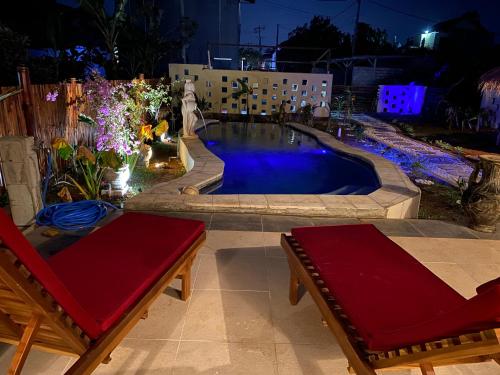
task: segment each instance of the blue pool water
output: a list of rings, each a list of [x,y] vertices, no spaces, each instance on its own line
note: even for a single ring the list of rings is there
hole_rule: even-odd
[[[225,162],[224,176],[220,184],[207,191],[212,194],[324,194],[328,193],[341,195],[350,194],[367,194],[380,187],[377,176],[371,166],[360,160],[323,146],[314,138],[289,127],[265,123],[252,124],[234,123],[212,124],[197,133],[208,149]]]

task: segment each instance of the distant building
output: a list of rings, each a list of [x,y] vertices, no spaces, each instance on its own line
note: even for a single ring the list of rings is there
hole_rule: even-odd
[[[434,50],[448,50],[467,49],[471,51],[494,45],[494,34],[490,32],[481,24],[480,15],[476,12],[468,12],[459,17],[435,24],[431,29],[415,37],[413,43],[414,47],[424,48]]]
[[[241,3],[252,3],[256,0],[155,0],[155,7],[161,9],[162,16],[161,31],[165,37],[180,32],[182,28],[182,23],[186,20],[193,21],[197,25],[195,33],[188,43],[181,48],[178,58],[178,62],[197,64],[207,64],[208,60],[207,51],[210,44],[212,57],[221,61],[228,61],[232,68],[237,67],[239,63],[238,46],[240,42],[241,26],[240,21],[241,17],[240,8]],[[134,5],[129,5],[129,11],[134,13]],[[232,44],[235,46],[219,46],[215,44]]]
[[[263,71],[250,71],[210,69],[206,66],[194,64],[168,64],[171,81],[190,79],[194,82],[197,96],[206,100],[211,112],[223,113],[246,114],[250,108],[252,114],[270,115],[279,111],[280,104],[285,103],[285,110],[292,113],[309,104],[319,107],[326,107],[331,100],[332,74],[294,73]],[[237,79],[247,82],[248,86],[254,91],[247,99],[246,95],[237,98],[235,94],[241,89]]]

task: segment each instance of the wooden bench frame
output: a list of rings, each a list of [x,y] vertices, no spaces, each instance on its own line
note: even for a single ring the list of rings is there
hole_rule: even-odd
[[[91,340],[14,255],[10,249],[0,246],[0,341],[17,346],[8,374],[20,374],[31,347],[50,352],[80,357],[65,374],[91,374],[99,364],[109,362],[110,354],[140,319],[146,318],[149,307],[176,277],[182,280],[181,298],[185,301],[189,298],[191,290],[191,268],[197,252],[206,238],[206,232],[203,232],[166,273],[142,295],[135,305],[130,307],[116,324],[95,340]]]
[[[370,351],[340,306],[332,295],[319,275],[314,265],[294,237],[282,234],[281,239],[281,245],[287,254],[290,270],[290,282],[289,297],[292,305],[296,305],[299,300],[299,286],[303,284],[313,298],[329,328],[336,338],[348,360],[348,372],[360,375],[376,375],[376,370],[391,369],[420,368],[423,375],[435,375],[434,367],[447,365],[483,362],[493,360],[500,364],[500,329],[493,329],[444,339],[437,341],[403,347],[384,352]]]

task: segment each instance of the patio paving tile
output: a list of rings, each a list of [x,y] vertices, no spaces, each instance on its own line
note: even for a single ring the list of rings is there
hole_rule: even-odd
[[[237,230],[258,231],[262,231],[262,225],[261,216],[256,214],[224,214],[214,213],[212,219],[210,229],[217,230]]]
[[[383,233],[388,236],[394,235],[408,237],[421,237],[423,234],[408,222],[404,220],[394,219],[361,219],[361,223],[369,223],[374,225]]]
[[[277,374],[277,370],[275,348],[273,344],[222,343],[208,342],[189,342],[183,341],[180,345],[176,362],[173,371],[173,375],[211,374],[224,375],[250,375]]]
[[[262,215],[263,232],[289,232],[291,228],[296,227],[313,225],[312,219],[306,217],[290,216],[266,215]]]
[[[180,211],[170,212],[160,212],[154,211],[156,212],[150,212],[148,213],[155,214],[159,214],[172,217],[189,219],[198,220],[204,221],[207,229],[211,226],[210,225],[212,217],[212,213],[194,212],[184,212]]]
[[[129,375],[143,374],[170,375],[172,372],[172,367],[174,363],[178,346],[178,341],[156,340],[146,340],[126,339],[113,351],[111,362],[106,365],[99,366],[94,373],[98,375],[112,374]]]
[[[268,287],[266,269],[262,266],[265,260],[265,248],[247,248],[242,251],[229,249],[221,249],[214,255],[201,255],[202,260],[196,276],[195,289],[199,289],[236,290],[269,291]],[[252,254],[253,252],[262,256],[249,256],[244,254]]]
[[[315,217],[311,218],[313,225],[317,226],[338,225],[359,224],[361,220],[354,218],[313,218]]]
[[[318,375],[333,374],[337,375],[348,374],[346,361],[340,348],[336,345],[325,346],[323,345],[309,345],[287,344],[276,344],[276,350],[278,365],[278,371],[280,375]]]
[[[72,358],[68,356],[63,356],[34,350],[30,352],[22,372],[23,375],[60,375],[68,364]],[[16,348],[10,345],[0,343],[0,373],[7,374],[7,371],[10,366],[10,362],[15,352]]]
[[[235,249],[259,247],[263,245],[263,232],[231,231],[210,230],[207,235],[207,238],[201,253],[214,253],[220,249],[228,248]]]
[[[206,340],[224,342],[273,343],[273,334],[269,298],[269,292],[214,291],[194,290],[187,314],[186,321],[181,340]]]
[[[426,237],[454,238],[467,238],[472,239],[477,238],[468,228],[440,221],[432,220],[406,220],[409,222],[420,232]]]
[[[432,271],[432,272],[443,280],[446,280],[447,284],[465,297],[470,298],[477,294],[476,293],[475,288],[480,284],[464,271],[464,269],[457,264],[451,263],[424,263],[424,265]]]
[[[129,332],[128,338],[139,339],[168,339],[179,340],[181,335],[182,330],[188,305],[180,299],[178,291],[169,287],[156,301],[149,309],[148,318],[144,320],[139,321],[137,325]],[[168,312],[168,319],[166,319],[165,312]]]

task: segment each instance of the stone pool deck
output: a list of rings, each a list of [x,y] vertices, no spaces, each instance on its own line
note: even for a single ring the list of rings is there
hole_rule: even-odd
[[[369,195],[348,195],[310,194],[285,195],[273,194],[252,195],[248,194],[220,195],[185,195],[180,193],[184,187],[193,186],[200,190],[220,180],[223,176],[224,162],[208,150],[199,138],[182,138],[180,146],[180,156],[188,172],[183,176],[175,180],[157,185],[133,198],[126,201],[125,209],[129,210],[174,211],[225,212],[312,216],[347,218],[392,218],[397,219],[417,217],[420,198],[420,190],[409,179],[399,167],[379,156],[348,146],[326,133],[300,124],[290,123],[291,127],[314,137],[324,146],[356,157],[372,165],[379,179],[381,187]],[[203,126],[199,122],[198,127]]]
[[[141,321],[112,354],[112,362],[100,366],[94,374],[147,375],[212,374],[227,375],[347,375],[347,361],[334,338],[322,324],[319,311],[307,293],[296,307],[288,303],[288,288],[289,274],[287,260],[279,245],[280,230],[287,231],[293,226],[310,219],[274,217],[273,226],[263,220],[259,229],[253,224],[255,220],[249,218],[245,228],[243,214],[238,218],[232,214],[204,214],[204,218],[192,213],[176,214],[208,220],[209,230],[207,240],[193,266],[192,297],[185,303],[178,298],[179,283],[175,283],[152,305],[148,319]],[[412,220],[379,220],[376,224],[394,240],[466,298],[474,295],[476,286],[500,275],[500,241],[457,238],[441,238],[472,235],[467,229],[443,223]],[[23,375],[60,375],[70,367],[74,358],[34,351],[29,355]],[[500,375],[500,366],[494,363],[485,363],[437,368],[436,375]],[[0,344],[0,371],[5,372],[14,347]],[[418,375],[416,370],[389,371],[393,375]],[[403,224],[408,222],[423,232],[417,237]],[[245,230],[224,230],[236,222]],[[428,234],[423,241],[422,233]]]
[[[469,177],[473,170],[472,166],[462,158],[456,155],[444,151],[438,148],[405,136],[398,132],[395,127],[383,121],[364,114],[355,114],[352,118],[361,124],[365,127],[364,135],[382,144],[400,151],[415,158],[421,162],[427,173],[454,186],[458,186],[457,182],[462,180],[468,181]]]

